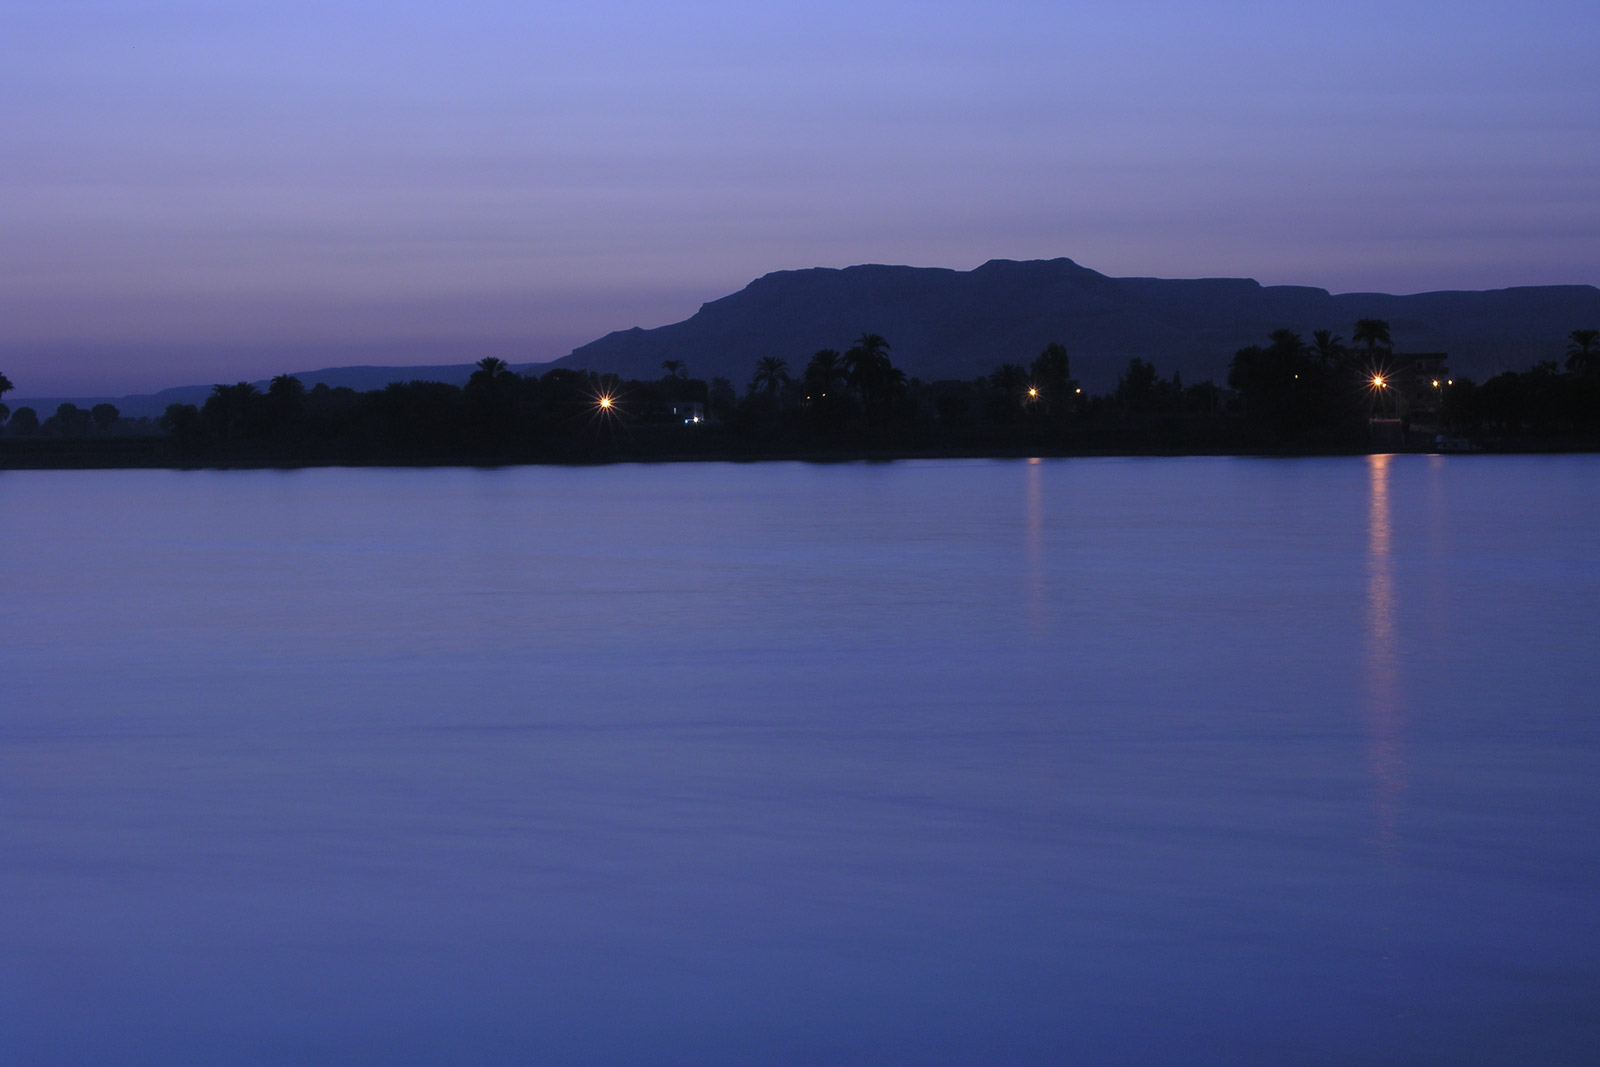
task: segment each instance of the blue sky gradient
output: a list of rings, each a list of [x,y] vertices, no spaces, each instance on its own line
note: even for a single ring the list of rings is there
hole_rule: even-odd
[[[611,329],[665,324],[773,269],[887,262],[972,268],[987,259],[1068,256],[1108,274],[1253,276],[1263,281],[1394,292],[1600,281],[1600,8],[1592,2],[1345,4],[776,3],[316,3],[8,2],[0,22],[0,366],[25,393],[112,392],[235,379],[336,363],[552,358]]]

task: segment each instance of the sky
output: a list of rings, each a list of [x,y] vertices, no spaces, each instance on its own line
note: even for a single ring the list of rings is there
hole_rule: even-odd
[[[1600,281],[1600,3],[1243,3],[881,2],[489,2],[7,0],[0,8],[0,365],[22,396],[116,394],[345,364],[548,360],[614,329],[665,325],[773,270],[877,262],[970,269],[991,258],[1068,258],[1111,275],[1239,276],[1346,291],[1412,291]]]

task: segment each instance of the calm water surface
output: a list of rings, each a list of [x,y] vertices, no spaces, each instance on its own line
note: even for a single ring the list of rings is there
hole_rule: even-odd
[[[1600,1044],[1600,457],[1400,457],[1302,460],[1176,459],[266,472],[25,472],[0,477],[0,1060],[7,1064],[467,1063],[674,1064],[1595,1063]]]

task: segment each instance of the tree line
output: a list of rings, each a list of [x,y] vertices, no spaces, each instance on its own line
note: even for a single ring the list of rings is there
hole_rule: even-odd
[[[1438,369],[1430,372],[1431,357],[1395,353],[1388,323],[1377,318],[1357,321],[1350,345],[1329,330],[1314,331],[1309,343],[1291,329],[1274,330],[1266,344],[1239,349],[1229,367],[1228,386],[1236,391],[1242,416],[1259,432],[1278,442],[1311,446],[1369,439],[1374,421],[1391,421],[1408,430],[1421,426],[1464,444],[1497,447],[1537,447],[1543,444],[1592,445],[1600,441],[1600,330],[1582,329],[1568,334],[1565,367],[1553,360],[1539,362],[1524,372],[1501,372],[1482,383]]]
[[[446,462],[609,459],[625,457],[926,452],[1213,450],[1362,451],[1374,446],[1378,421],[1489,447],[1591,447],[1600,442],[1600,330],[1577,330],[1569,334],[1565,365],[1550,360],[1479,383],[1463,376],[1419,382],[1409,358],[1395,352],[1386,321],[1365,318],[1354,325],[1350,343],[1328,329],[1304,337],[1285,328],[1233,354],[1225,386],[1162,376],[1150,361],[1131,359],[1109,392],[1090,396],[1072,375],[1068,350],[1052,342],[1027,364],[1006,363],[975,379],[924,381],[893,365],[891,342],[876,333],[862,333],[851,345],[815,351],[796,371],[780,356],[758,358],[741,390],[729,378],[693,379],[682,360],[666,360],[660,378],[624,380],[615,375],[557,367],[540,375],[516,373],[496,357],[478,362],[465,386],[415,380],[364,393],[277,376],[262,390],[249,383],[218,384],[202,405],[172,404],[158,420],[125,420],[110,403],[83,410],[69,403],[43,421],[30,409],[0,410],[7,437],[74,440],[92,452],[96,439],[143,434],[170,460],[201,463]],[[14,386],[0,374],[0,400]]]

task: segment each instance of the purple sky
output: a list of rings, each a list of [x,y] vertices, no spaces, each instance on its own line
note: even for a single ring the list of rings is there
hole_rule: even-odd
[[[1253,276],[1263,281],[1394,291],[1600,281],[1600,3],[1586,2],[1353,4],[931,2],[771,3],[285,2],[6,0],[0,23],[0,363],[23,395],[142,391],[343,363],[550,359],[611,329],[665,324],[773,269],[885,262],[970,268],[990,258],[1070,257],[1109,274]]]

